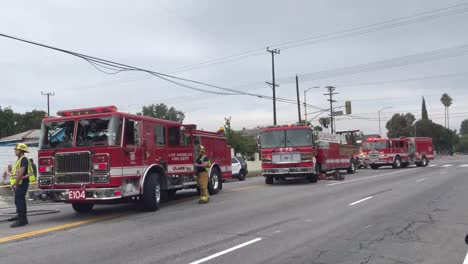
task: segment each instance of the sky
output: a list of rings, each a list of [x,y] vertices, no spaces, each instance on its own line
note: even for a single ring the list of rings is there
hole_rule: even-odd
[[[302,103],[305,89],[316,87],[307,91],[307,103],[321,109],[329,108],[324,86],[336,86],[335,106],[341,107],[347,99],[352,102],[353,115],[339,117],[336,122],[337,130],[360,129],[366,134],[379,133],[378,113],[381,108],[381,129],[385,132],[385,123],[395,113],[412,112],[417,118],[421,118],[421,99],[425,97],[430,119],[444,125],[444,108],[440,101],[441,94],[448,93],[452,98],[450,128],[458,130],[463,119],[468,118],[468,71],[467,67],[468,49],[468,1],[406,0],[383,1],[363,0],[246,1],[202,0],[128,1],[63,1],[18,1],[2,2],[2,15],[0,19],[0,33],[7,34],[85,54],[231,89],[270,96],[273,90],[264,82],[272,80],[271,55],[265,47],[279,48],[280,52],[275,58],[275,70],[278,86],[276,93],[279,98],[296,99],[295,75],[299,77],[300,97]],[[41,91],[51,91],[55,93],[51,98],[51,115],[59,110],[106,105],[116,105],[120,111],[136,113],[143,105],[163,103],[181,110],[186,114],[185,123],[193,123],[206,130],[214,130],[223,125],[225,117],[231,117],[233,128],[238,129],[269,125],[273,123],[272,101],[244,95],[218,95],[200,92],[172,84],[142,72],[124,72],[117,74],[104,74],[77,57],[0,37],[1,98],[0,107],[11,106],[17,113],[39,109],[46,110],[46,97],[41,95]],[[297,105],[277,102],[277,118],[279,125],[298,121]],[[317,125],[318,118],[328,116],[309,106],[308,110],[313,125]],[[382,27],[380,23],[393,21],[392,27]],[[440,9],[437,13],[418,14]],[[219,92],[215,88],[200,87]]]

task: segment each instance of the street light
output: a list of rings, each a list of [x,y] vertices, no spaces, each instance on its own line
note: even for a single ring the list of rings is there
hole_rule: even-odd
[[[383,110],[393,108],[391,107],[385,107],[383,108],[378,111],[379,127],[379,134],[381,137],[381,119],[380,114]]]
[[[309,88],[305,90],[304,91],[304,104],[303,102],[304,107],[305,121],[306,126],[308,121],[307,118],[307,109],[306,96],[307,92],[311,90],[312,89],[316,89],[320,88],[319,86],[316,86]]]

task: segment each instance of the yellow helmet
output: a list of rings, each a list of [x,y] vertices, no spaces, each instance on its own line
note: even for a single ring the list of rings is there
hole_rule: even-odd
[[[19,150],[24,152],[29,153],[29,150],[26,144],[24,143],[17,143],[17,144],[14,149],[15,150]]]
[[[202,145],[200,145],[200,149],[199,152],[205,152],[205,147]]]

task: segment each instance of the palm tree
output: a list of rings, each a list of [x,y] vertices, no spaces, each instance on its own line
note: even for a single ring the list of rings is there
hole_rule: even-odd
[[[444,93],[441,98],[440,100],[441,102],[445,107],[445,127],[448,128],[449,128],[449,107],[451,106],[453,99],[446,93]]]

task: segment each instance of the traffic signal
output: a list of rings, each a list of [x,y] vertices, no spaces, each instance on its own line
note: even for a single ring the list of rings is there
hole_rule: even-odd
[[[345,111],[347,115],[351,114],[352,113],[351,106],[351,101],[345,101]]]

